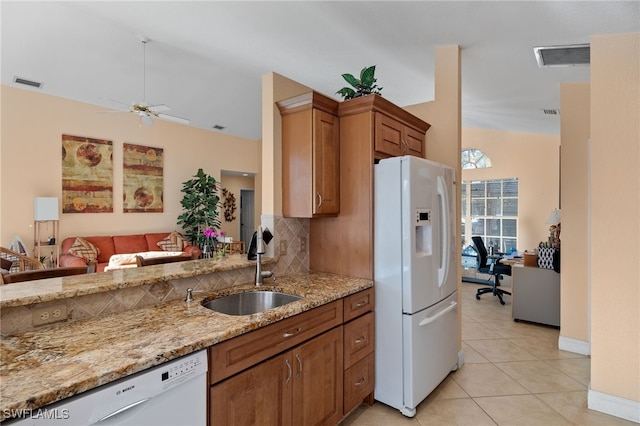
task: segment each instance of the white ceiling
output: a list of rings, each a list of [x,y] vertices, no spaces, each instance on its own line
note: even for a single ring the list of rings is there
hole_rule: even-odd
[[[143,50],[139,35],[150,38],[146,53],[146,102],[171,106],[170,114],[190,119],[192,126],[211,129],[215,124],[225,126],[224,133],[255,139],[261,138],[261,76],[273,71],[339,99],[335,92],[345,85],[341,73],[358,74],[363,67],[376,64],[376,75],[384,97],[401,106],[434,100],[434,47],[442,45],[460,44],[462,60],[462,103],[463,127],[485,128],[559,135],[559,117],[543,115],[542,110],[559,108],[559,85],[563,82],[589,81],[589,67],[538,68],[533,52],[534,46],[588,43],[590,34],[640,32],[640,1],[510,1],[418,1],[406,2],[332,1],[312,2],[122,1],[29,2],[1,0],[1,84],[26,88],[13,82],[15,76],[44,83],[40,92],[113,108],[120,107],[104,98],[130,103],[143,100]]]

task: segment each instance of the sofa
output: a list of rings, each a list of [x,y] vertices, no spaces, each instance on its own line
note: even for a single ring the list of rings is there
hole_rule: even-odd
[[[63,240],[61,247],[61,254],[59,260],[59,267],[86,265],[90,258],[95,257],[97,261],[96,273],[104,271],[113,255],[161,252],[173,254],[182,246],[180,251],[189,255],[191,259],[196,259],[201,255],[201,251],[198,247],[187,245],[183,241],[180,235],[174,232],[163,232],[159,233],[153,233],[129,235],[111,236],[69,237]]]

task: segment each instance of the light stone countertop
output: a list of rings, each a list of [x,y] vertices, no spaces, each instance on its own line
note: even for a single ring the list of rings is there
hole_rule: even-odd
[[[204,348],[258,328],[372,287],[374,283],[370,280],[323,273],[311,273],[306,275],[280,277],[273,285],[263,285],[262,289],[276,290],[299,295],[304,299],[262,313],[245,316],[230,316],[214,312],[200,305],[203,299],[255,289],[255,285],[249,284],[213,293],[194,295],[194,302],[187,303],[181,299],[157,305],[85,320],[55,324],[13,336],[0,337],[0,421],[12,410],[38,408]]]

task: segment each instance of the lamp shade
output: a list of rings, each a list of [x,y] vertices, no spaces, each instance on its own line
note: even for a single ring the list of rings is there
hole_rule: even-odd
[[[559,209],[555,209],[553,210],[552,210],[546,222],[546,224],[551,225],[558,225],[561,221],[561,214]]]
[[[34,200],[34,221],[44,221],[57,220],[59,219],[58,208],[58,197],[36,197]]]

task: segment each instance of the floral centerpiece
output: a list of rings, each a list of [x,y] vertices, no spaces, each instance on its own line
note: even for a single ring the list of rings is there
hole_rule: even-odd
[[[218,251],[218,237],[224,242],[225,237],[226,233],[223,231],[218,232],[213,228],[207,228],[202,234],[201,246],[203,249],[203,253],[205,253],[205,257],[216,257],[214,258],[223,257],[226,255],[226,245],[222,244],[221,248]]]
[[[217,239],[219,235],[214,228],[208,228],[203,231],[201,245],[203,252],[207,257],[217,250],[217,244],[218,240]]]

